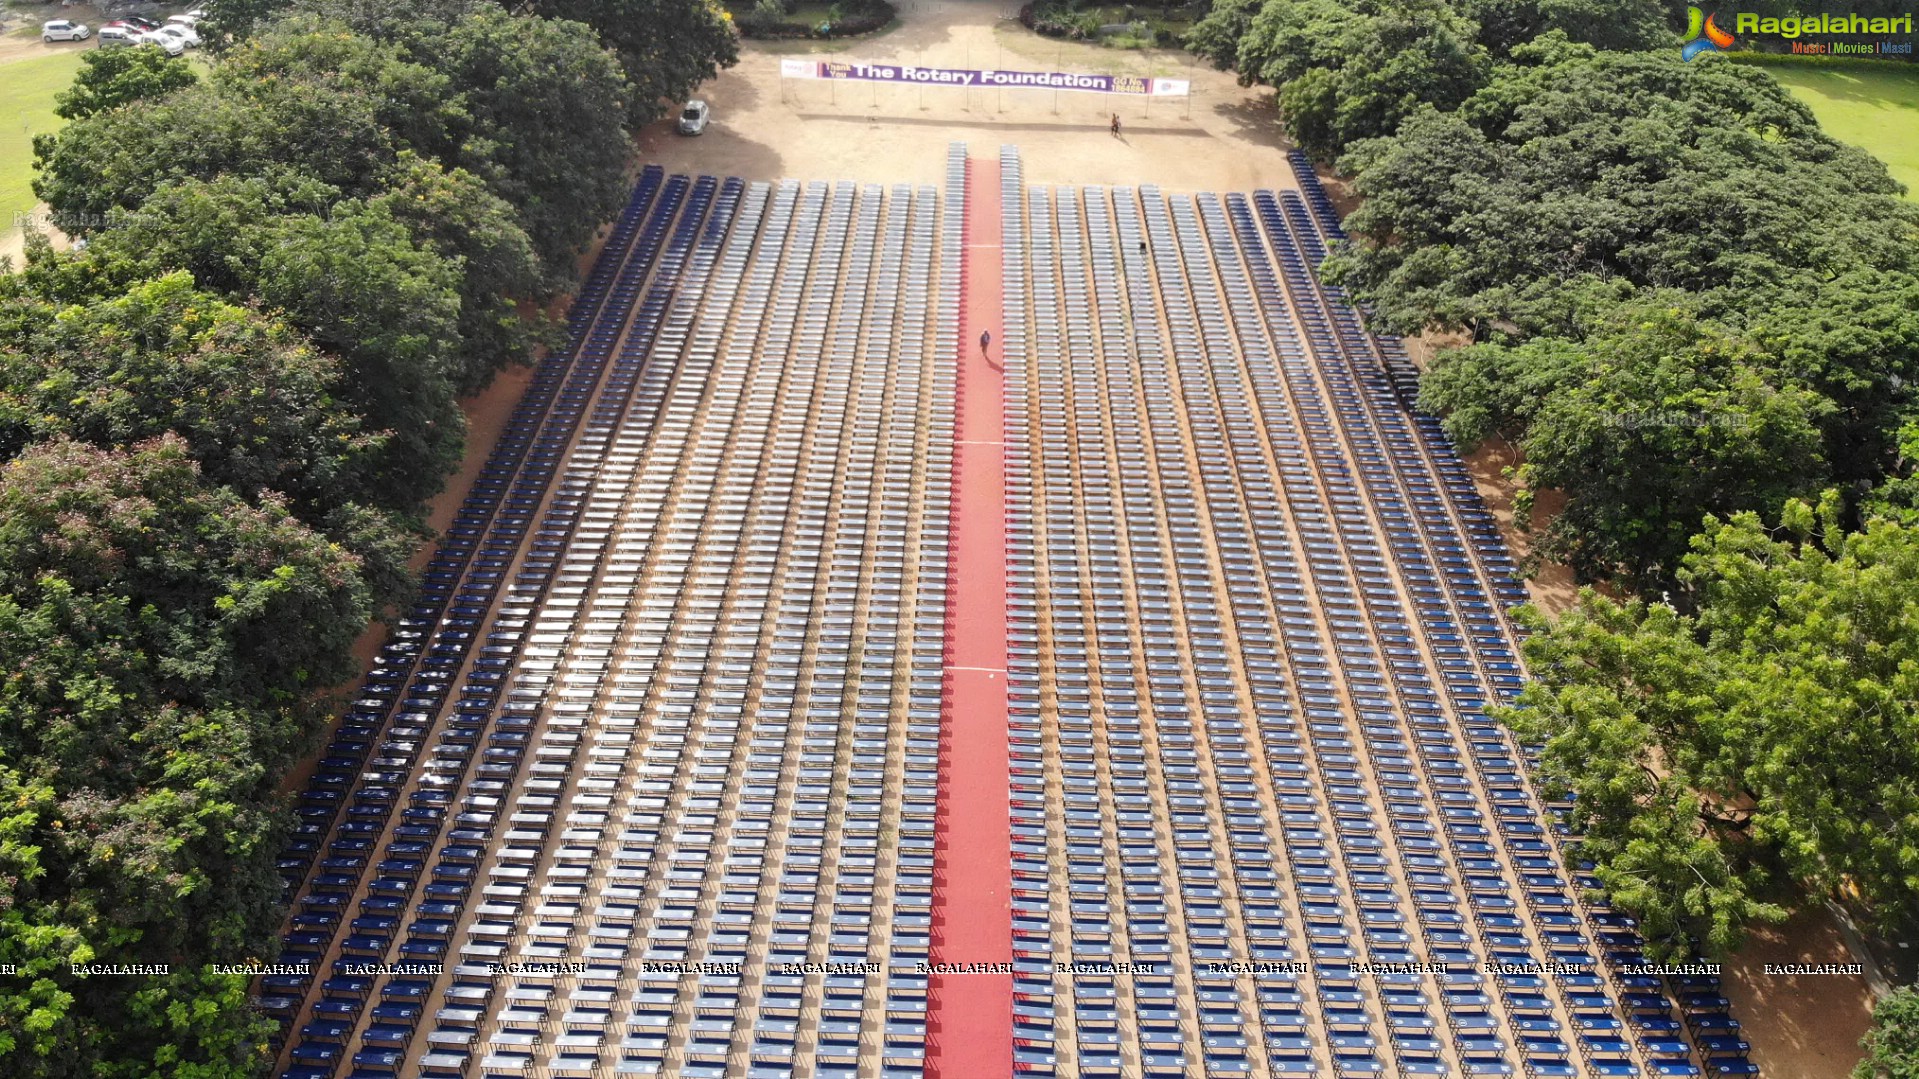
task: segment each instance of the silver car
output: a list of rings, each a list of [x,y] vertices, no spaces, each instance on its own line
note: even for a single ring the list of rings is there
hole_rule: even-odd
[[[50,43],[57,41],[83,41],[91,35],[91,30],[85,24],[63,19],[56,19],[44,23],[42,32],[43,42]]]
[[[706,102],[695,99],[687,102],[679,117],[678,132],[685,135],[697,135],[703,132],[710,120],[710,109]]]

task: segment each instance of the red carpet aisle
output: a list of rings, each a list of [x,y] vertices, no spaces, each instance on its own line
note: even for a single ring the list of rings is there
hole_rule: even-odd
[[[940,760],[940,790],[936,821],[936,866],[930,956],[936,970],[929,982],[929,1034],[925,1073],[934,1079],[994,1079],[1012,1074],[1012,1010],[1008,721],[1006,687],[1006,571],[1000,348],[1001,326],[1001,207],[999,165],[993,158],[969,161],[955,434],[951,584],[947,623],[946,710]],[[986,964],[974,971],[940,973],[938,964]],[[993,334],[991,357],[982,357],[979,341],[982,330]]]

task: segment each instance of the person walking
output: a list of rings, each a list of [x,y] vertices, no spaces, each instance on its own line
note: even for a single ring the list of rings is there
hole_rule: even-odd
[[[1118,137],[1121,132],[1121,121],[1118,114],[1114,113],[1111,117],[1110,129],[1111,133],[1114,137]]]
[[[990,330],[982,330],[980,337],[980,345],[983,357],[988,355],[988,346],[990,345],[991,337]]]

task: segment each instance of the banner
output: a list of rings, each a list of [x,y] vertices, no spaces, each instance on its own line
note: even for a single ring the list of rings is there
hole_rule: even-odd
[[[1129,75],[936,68],[859,62],[782,59],[781,77],[791,78],[874,81],[987,89],[1030,88],[1141,96],[1186,96],[1190,91],[1189,81]]]

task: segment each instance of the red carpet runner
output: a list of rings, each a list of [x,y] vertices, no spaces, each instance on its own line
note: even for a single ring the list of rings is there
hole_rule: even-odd
[[[998,1079],[1012,1074],[1012,1010],[1008,719],[1006,687],[1006,573],[1002,429],[1000,172],[996,158],[969,160],[957,388],[945,695],[935,826],[936,840],[928,1002],[929,1028],[926,1074],[933,1079]],[[993,334],[990,356],[982,356],[978,338],[983,330]]]

